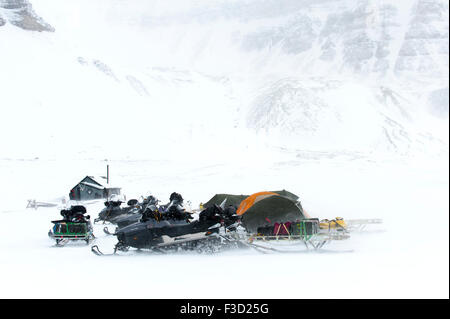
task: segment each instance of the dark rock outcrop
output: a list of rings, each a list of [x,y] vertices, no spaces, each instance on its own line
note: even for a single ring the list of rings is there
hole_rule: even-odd
[[[8,22],[16,26],[25,30],[37,31],[39,32],[46,31],[51,32],[55,31],[55,29],[34,12],[31,4],[26,0],[0,0],[0,9],[3,9],[4,14],[4,18],[0,17],[0,26]]]

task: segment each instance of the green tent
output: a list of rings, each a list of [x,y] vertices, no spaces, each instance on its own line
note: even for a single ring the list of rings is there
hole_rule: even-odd
[[[262,192],[251,195],[216,194],[207,202],[203,206],[207,208],[215,204],[219,205],[227,198],[226,205],[232,205],[239,209],[237,213],[241,216],[242,223],[250,232],[256,232],[258,227],[279,222],[283,222],[300,220],[306,218],[298,196],[285,190],[279,191]],[[241,203],[246,202],[240,207]]]
[[[241,216],[242,224],[246,227],[248,231],[256,232],[258,227],[276,223],[301,220],[307,218],[300,204],[298,196],[285,190],[280,191],[265,191],[256,193],[249,196],[244,200],[243,200],[238,208],[236,213]]]
[[[215,194],[209,201],[202,205],[205,209],[206,208],[213,206],[214,204],[219,205],[226,199],[227,199],[226,203],[227,207],[228,205],[232,205],[236,207],[238,207],[242,201],[248,197],[248,195],[242,195],[222,194]]]
[[[273,195],[262,199],[256,202],[242,214],[241,220],[244,227],[251,232],[256,232],[258,227],[269,225],[274,225],[274,223],[281,223],[291,221],[291,222],[304,219],[306,218],[303,212],[303,210],[299,202],[294,201],[289,197]]]
[[[203,203],[204,208],[207,208],[214,205],[214,204],[219,205],[227,198],[226,205],[232,205],[236,207],[239,207],[240,203],[244,200],[249,197],[249,195],[245,195],[223,194],[216,194],[208,201],[204,204]],[[296,201],[300,198],[298,196],[290,192],[285,190],[280,190],[282,191],[273,191],[271,192],[276,193],[282,196],[289,198],[294,201]]]
[[[286,197],[294,201],[298,201],[299,197],[296,195],[290,192],[283,189],[284,190],[278,191],[271,191],[273,192],[285,197]]]

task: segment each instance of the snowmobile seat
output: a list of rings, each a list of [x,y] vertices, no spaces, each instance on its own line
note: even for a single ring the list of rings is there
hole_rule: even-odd
[[[55,220],[50,222],[54,224],[61,223],[65,223],[70,222],[70,221],[62,219],[63,220]],[[77,223],[88,223],[88,221],[84,220],[80,221],[75,222]]]
[[[105,201],[104,204],[106,207],[119,207],[122,203],[123,202],[119,200],[117,201]]]
[[[74,213],[80,213],[85,214],[87,211],[85,207],[81,205],[76,205],[71,207],[71,211]]]
[[[138,204],[138,200],[134,199],[130,199],[127,203],[128,206],[134,206]]]

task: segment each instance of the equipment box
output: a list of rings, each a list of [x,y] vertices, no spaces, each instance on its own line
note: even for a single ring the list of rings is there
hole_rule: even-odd
[[[306,219],[292,223],[290,226],[291,235],[294,235],[309,236],[317,234],[319,231],[319,219],[315,218],[309,218],[311,219]]]

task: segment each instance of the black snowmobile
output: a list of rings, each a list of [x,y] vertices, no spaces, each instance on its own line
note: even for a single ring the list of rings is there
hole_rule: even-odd
[[[120,216],[114,219],[114,223],[117,225],[116,232],[117,230],[127,226],[141,221],[141,219],[146,220],[148,214],[153,215],[156,213],[163,214],[167,217],[171,216],[175,219],[180,219],[184,212],[183,203],[183,199],[181,195],[173,191],[169,198],[170,202],[164,205],[158,206],[158,199],[151,195],[145,198],[144,198],[143,202],[139,204],[139,210],[135,211],[133,214],[129,214],[124,216]],[[103,231],[107,234],[113,235],[106,226]]]
[[[60,213],[64,219],[52,221],[54,225],[52,229],[48,233],[49,237],[56,240],[56,246],[62,246],[72,240],[84,240],[88,244],[94,239],[93,230],[89,215],[85,216],[86,212],[86,208],[80,205],[76,205],[68,209],[63,209]]]
[[[150,207],[157,206],[159,200],[154,197],[155,196],[150,195],[143,199],[142,203],[136,202],[133,209],[124,214],[116,216],[115,218],[111,219],[111,222],[117,225],[116,230],[135,223],[139,222],[142,217],[142,214]],[[108,227],[104,227],[104,231],[106,234],[113,235],[109,230]],[[130,207],[130,200],[128,204]]]
[[[127,207],[121,207],[122,201],[120,200],[109,200],[104,203],[105,207],[99,214],[98,218],[95,219],[94,222],[95,223],[103,221],[103,223],[107,222],[115,224],[119,220],[123,218],[132,216],[139,213],[140,207],[138,202],[136,199],[132,199],[127,202]]]
[[[153,204],[153,208],[149,206],[143,214],[139,222],[117,230],[114,235],[117,236],[118,242],[114,249],[114,254],[118,251],[126,251],[131,247],[139,249],[148,249],[155,251],[162,252],[181,249],[188,250],[207,251],[212,252],[218,250],[227,240],[220,230],[233,229],[239,218],[233,209],[224,209],[223,206],[214,205],[200,212],[198,220],[193,220],[192,214],[179,209],[174,205],[167,207],[167,211],[163,212],[158,209]],[[92,251],[98,255],[102,255],[97,246],[92,246]]]

